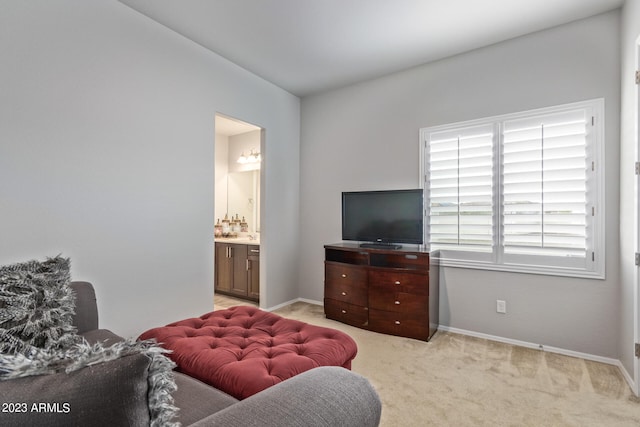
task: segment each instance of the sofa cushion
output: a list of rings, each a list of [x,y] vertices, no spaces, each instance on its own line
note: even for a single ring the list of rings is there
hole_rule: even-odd
[[[108,347],[98,343],[93,345],[83,343],[63,351],[42,350],[32,356],[0,354],[0,401],[11,406],[6,408],[8,412],[2,414],[2,423],[8,425],[49,425],[53,426],[84,425],[141,425],[174,426],[173,420],[177,410],[173,405],[171,394],[175,390],[172,369],[175,365],[161,354],[165,351],[149,342],[137,342],[133,340],[125,340]]]
[[[192,427],[224,426],[261,427],[267,426],[290,427],[312,426],[317,427],[355,426],[360,427],[379,427],[382,407],[378,394],[366,378],[341,368],[325,366],[313,369],[291,378],[197,422]],[[414,425],[425,425],[417,419]]]
[[[178,413],[178,420],[183,426],[187,426],[238,402],[238,400],[221,391],[193,378],[179,372],[175,372],[175,380],[177,389],[172,395],[174,399],[174,404],[180,409]]]
[[[75,305],[74,294],[69,287],[70,277],[70,259],[58,256],[42,261],[33,260],[0,267],[0,353],[20,353],[27,354],[35,348],[64,348],[74,343],[77,338],[72,324]]]
[[[238,306],[223,310],[215,311],[196,318],[188,319],[150,330],[140,335],[141,339],[155,339],[164,347],[172,351],[169,356],[177,365],[179,371],[211,385],[239,399],[243,399],[300,373],[319,366],[341,366],[350,369],[352,359],[356,356],[357,347],[352,338],[340,331],[285,318],[253,307]]]

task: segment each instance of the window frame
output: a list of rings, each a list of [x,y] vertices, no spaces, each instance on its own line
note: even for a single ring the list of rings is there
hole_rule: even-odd
[[[421,186],[424,192],[425,208],[424,234],[425,248],[430,250],[429,232],[430,228],[429,149],[429,134],[493,125],[494,129],[493,186],[493,227],[492,232],[493,242],[490,253],[458,250],[454,248],[437,248],[440,266],[547,275],[599,279],[605,279],[606,246],[605,241],[606,207],[604,189],[605,146],[604,99],[600,98],[583,101],[453,123],[420,128],[420,166]],[[547,259],[541,255],[533,257],[538,263],[521,263],[509,261],[519,259],[510,254],[506,256],[502,242],[504,229],[503,218],[503,189],[502,184],[504,163],[502,158],[503,144],[503,122],[563,112],[577,109],[585,109],[592,115],[592,125],[587,143],[585,161],[587,166],[591,164],[590,176],[586,178],[587,210],[593,208],[592,215],[588,217],[586,227],[587,235],[584,266],[562,265],[562,258],[552,256]]]

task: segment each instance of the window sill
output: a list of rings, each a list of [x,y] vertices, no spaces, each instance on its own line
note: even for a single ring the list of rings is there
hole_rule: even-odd
[[[507,264],[498,264],[480,261],[454,259],[445,257],[431,255],[432,261],[436,261],[440,267],[447,267],[471,269],[501,272],[508,272],[526,274],[531,274],[590,279],[605,280],[605,271],[597,272],[578,269],[555,267]],[[442,255],[442,250],[439,254]]]

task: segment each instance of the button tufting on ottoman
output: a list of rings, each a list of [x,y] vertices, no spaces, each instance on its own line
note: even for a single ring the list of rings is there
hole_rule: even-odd
[[[177,365],[177,370],[213,386],[239,399],[243,399],[300,373],[319,366],[340,366],[350,369],[357,352],[357,347],[353,339],[343,332],[290,319],[249,306],[239,306],[208,313],[198,318],[187,319],[144,332],[139,339],[155,338],[163,347],[173,351],[169,356]]]

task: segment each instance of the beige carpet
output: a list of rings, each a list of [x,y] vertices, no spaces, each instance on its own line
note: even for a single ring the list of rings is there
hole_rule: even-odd
[[[589,361],[451,333],[438,332],[429,343],[366,331],[326,319],[322,307],[304,303],[296,303],[277,310],[280,315],[310,323],[342,330],[351,336],[358,344],[358,354],[353,362],[352,370],[368,378],[379,393],[383,404],[381,426],[633,426],[640,427],[640,401],[632,393],[617,367]],[[219,309],[243,303],[232,299],[216,296],[215,307]]]

